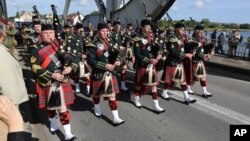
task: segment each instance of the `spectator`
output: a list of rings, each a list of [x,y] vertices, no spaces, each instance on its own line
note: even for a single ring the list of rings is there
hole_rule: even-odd
[[[231,36],[229,38],[229,45],[230,43],[229,50],[229,57],[237,56],[236,55],[236,51],[238,47],[238,45],[243,39],[243,35],[242,37],[239,31],[240,30],[233,30]]]
[[[248,58],[250,61],[250,35],[247,40],[247,47],[249,51],[248,54]]]
[[[31,134],[27,132],[24,131],[24,123],[21,115],[17,107],[12,103],[8,97],[1,95],[1,92],[0,95],[0,121],[6,124],[8,128],[8,132],[7,139],[5,139],[3,140],[12,141],[32,141],[37,139],[32,139]],[[0,137],[0,140],[2,140],[3,138],[4,137]],[[1,126],[1,130],[3,129]]]
[[[225,45],[226,39],[225,32],[221,32],[221,33],[218,37],[218,46],[215,50],[216,53],[224,54],[223,46]]]
[[[26,101],[28,101],[28,97],[27,92],[24,81],[22,70],[17,59],[16,59],[11,51],[3,45],[6,39],[7,34],[6,33],[6,28],[4,24],[0,24],[0,62],[1,66],[0,81],[0,85],[2,89],[2,93],[6,96],[16,105],[18,105]],[[0,132],[1,135],[6,138],[7,136],[6,131],[8,130],[4,130],[4,124],[1,124],[1,120],[0,123],[2,126]]]
[[[217,29],[215,29],[211,35],[212,42],[214,46],[215,49],[216,43],[217,33]]]
[[[9,49],[13,54],[14,52],[14,47],[17,46],[17,41],[15,39],[15,35],[17,31],[15,25],[12,21],[8,21],[7,26],[6,32],[7,34],[6,39],[4,43],[4,44],[8,49],[9,47]]]

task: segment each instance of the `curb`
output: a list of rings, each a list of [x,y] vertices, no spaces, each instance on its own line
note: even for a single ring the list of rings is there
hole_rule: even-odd
[[[237,67],[233,66],[225,65],[227,64],[222,64],[214,62],[205,62],[205,65],[209,66],[214,67],[225,70],[230,70],[230,71],[239,73],[239,72],[245,75],[249,75],[250,71],[250,69]]]

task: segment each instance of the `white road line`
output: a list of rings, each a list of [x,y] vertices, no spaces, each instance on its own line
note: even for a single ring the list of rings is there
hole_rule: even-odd
[[[206,100],[197,96],[192,95],[190,96],[195,97],[196,100],[197,98],[197,102],[193,104],[188,105],[203,112],[216,118],[229,123],[230,124],[250,124],[250,117],[232,110],[219,105]],[[175,99],[177,99],[183,101],[183,96],[182,92],[176,91],[170,91],[168,92],[173,95],[170,96]],[[134,84],[134,82],[132,81],[127,81],[125,82]],[[159,88],[158,88],[158,90],[163,90]]]

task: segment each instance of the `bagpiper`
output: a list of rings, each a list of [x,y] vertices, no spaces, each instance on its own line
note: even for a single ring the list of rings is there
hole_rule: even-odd
[[[187,82],[186,84],[184,69],[183,64],[183,60],[185,57],[192,58],[193,54],[184,52],[185,38],[185,25],[182,23],[176,23],[175,26],[175,33],[169,37],[167,44],[167,48],[169,53],[166,61],[166,65],[163,74],[162,79],[164,82],[164,89],[161,94],[163,98],[168,99],[169,99],[168,90],[168,89],[172,89],[175,85],[175,83],[180,83],[182,91],[183,91],[184,99],[185,103],[187,104],[196,102],[196,100],[189,96],[187,89]]]
[[[142,33],[138,36],[134,38],[133,37],[134,43],[135,56],[138,63],[135,76],[135,80],[134,103],[136,107],[140,108],[143,106],[140,102],[140,96],[147,92],[151,93],[155,108],[156,113],[161,113],[165,111],[164,109],[159,106],[157,90],[157,75],[156,71],[155,66],[160,58],[161,58],[161,54],[154,54],[153,51],[153,44],[154,36],[152,32],[151,33],[150,21],[146,19],[145,19],[141,21],[141,23]]]
[[[134,48],[134,43],[132,39],[133,38],[136,36],[136,32],[134,31],[132,23],[128,23],[127,26],[126,31],[125,29],[124,40],[123,45],[126,49],[125,56],[126,63],[128,67],[129,62],[131,61],[134,66],[135,61],[134,50],[133,46]]]
[[[208,55],[210,58],[213,47],[213,43],[206,40],[203,35],[203,26],[199,25],[197,25],[196,27],[195,25],[195,30],[193,36],[193,40],[197,42],[198,44],[198,46],[194,49],[196,50],[195,55],[190,59],[192,60],[187,60],[186,64],[187,63],[188,63],[185,68],[185,72],[187,77],[188,78],[186,82],[187,82],[188,92],[192,94],[194,93],[191,87],[195,82],[196,81],[200,81],[200,84],[203,89],[203,91],[202,96],[206,98],[210,97],[213,95],[211,93],[207,91],[207,87],[206,72],[204,64],[204,59],[207,59]]]
[[[113,31],[111,33],[111,38],[115,45],[115,46],[119,46],[120,50],[120,62],[121,60],[120,72],[121,82],[120,89],[124,91],[127,91],[128,89],[125,84],[126,74],[127,66],[125,58],[125,49],[127,49],[123,46],[122,46],[124,42],[124,34],[121,30],[121,24],[119,20],[115,20],[113,23]]]
[[[99,23],[97,27],[97,36],[92,43],[89,44],[89,52],[87,55],[88,64],[90,64],[92,69],[91,78],[91,89],[94,106],[94,112],[95,116],[99,117],[102,115],[100,103],[100,97],[104,97],[104,99],[109,101],[109,105],[112,112],[113,118],[113,122],[114,126],[120,125],[120,124],[124,123],[124,119],[123,121],[119,116],[118,111],[118,101],[116,100],[116,96],[119,92],[119,87],[117,81],[117,74],[120,70],[116,70],[120,67],[119,54],[119,46],[115,46],[108,37],[108,28],[106,23]]]
[[[62,65],[62,62],[66,62],[62,58],[60,51],[60,46],[59,42],[55,37],[55,32],[51,24],[44,24],[42,27],[42,42],[39,44],[33,44],[30,48],[31,59],[30,60],[32,66],[32,70],[36,77],[36,92],[38,96],[39,110],[46,107],[50,123],[50,131],[54,134],[59,128],[57,122],[56,111],[60,112],[59,113],[59,118],[63,126],[65,135],[65,140],[73,140],[77,138],[71,133],[70,118],[70,114],[67,107],[74,103],[75,97],[71,85],[69,81],[68,74],[72,71],[76,71],[78,67],[76,63],[71,63],[66,66]]]
[[[82,24],[81,23],[77,23],[75,27],[75,35],[72,37],[74,41],[75,46],[77,51],[77,55],[74,57],[76,57],[80,60],[79,63],[79,69],[77,73],[75,74],[74,75],[74,80],[76,88],[76,90],[75,90],[77,93],[80,92],[81,88],[80,90],[79,80],[83,81],[85,83],[87,90],[86,94],[89,95],[90,89],[90,69],[88,64],[87,63],[87,54],[86,43],[87,45],[90,41],[90,38],[84,37],[84,28]]]

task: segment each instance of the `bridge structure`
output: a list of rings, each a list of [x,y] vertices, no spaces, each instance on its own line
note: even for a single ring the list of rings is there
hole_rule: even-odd
[[[151,17],[153,21],[156,21],[160,19],[170,8],[174,3],[177,0],[95,0],[97,6],[100,12],[99,23],[102,20],[108,19],[112,20],[118,17],[123,24],[131,23],[136,26],[138,20],[139,21],[149,16]],[[64,10],[64,18],[66,18],[70,4],[71,0],[66,0]],[[85,19],[85,21],[91,21],[91,19]]]
[[[7,11],[6,0],[0,0],[0,18],[5,19],[7,19],[8,15],[7,17]]]

